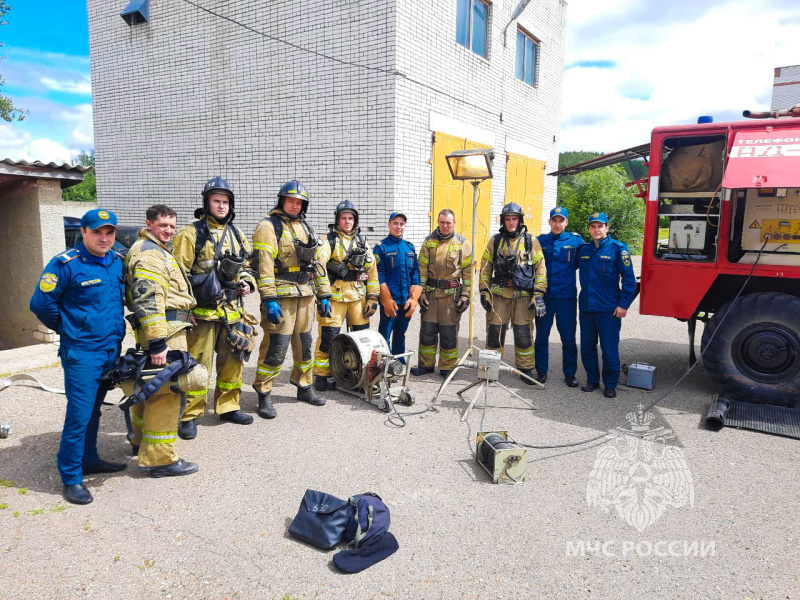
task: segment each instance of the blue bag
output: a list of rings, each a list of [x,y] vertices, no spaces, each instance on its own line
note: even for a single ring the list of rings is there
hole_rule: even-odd
[[[349,501],[340,499],[326,493],[313,490],[306,490],[297,514],[289,528],[289,533],[294,537],[320,548],[328,550],[337,546],[340,542],[350,519],[353,510]]]
[[[348,542],[348,548],[357,549],[378,541],[388,531],[390,523],[390,516],[389,509],[377,494],[369,492],[363,494],[356,495],[349,498],[349,503],[354,507],[341,540]]]

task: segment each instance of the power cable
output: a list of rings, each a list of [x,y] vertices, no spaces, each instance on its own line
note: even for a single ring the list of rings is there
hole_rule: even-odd
[[[456,101],[484,112],[499,119],[500,114],[441,90],[430,85],[412,78],[396,69],[389,69],[367,65],[338,58],[297,44],[280,37],[263,32],[232,18],[200,5],[192,0],[182,0],[186,3],[208,14],[226,21],[272,41],[278,42],[295,49],[342,65],[355,67],[374,72],[400,77],[419,86]]]

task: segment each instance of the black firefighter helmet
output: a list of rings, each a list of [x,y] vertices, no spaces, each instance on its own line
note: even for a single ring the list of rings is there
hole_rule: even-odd
[[[280,189],[277,195],[277,201],[275,207],[283,210],[283,199],[288,197],[300,199],[302,202],[301,214],[307,214],[310,197],[306,188],[299,180],[293,180],[283,184]]]
[[[358,227],[359,221],[359,214],[354,204],[348,200],[345,200],[336,205],[335,212],[335,224],[338,228],[339,224],[339,218],[342,213],[350,213],[354,215],[354,228]]]
[[[521,206],[514,201],[503,206],[500,215],[501,227],[501,231],[504,231],[513,236],[519,233],[524,225],[524,214]],[[510,215],[517,215],[519,218],[519,223],[515,231],[508,231],[505,227],[505,217]]]
[[[195,217],[199,218],[204,214],[210,214],[208,203],[209,196],[213,193],[222,193],[229,196],[230,202],[229,214],[231,219],[233,218],[235,205],[234,202],[235,196],[228,181],[218,175],[208,180],[203,187],[202,196],[203,204],[202,209],[195,210]]]

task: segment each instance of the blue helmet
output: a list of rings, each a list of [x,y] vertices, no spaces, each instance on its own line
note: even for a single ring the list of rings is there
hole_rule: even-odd
[[[354,215],[355,219],[355,227],[359,226],[358,225],[359,219],[359,214],[354,204],[348,200],[344,200],[338,204],[335,209],[335,223],[338,227],[338,222],[339,216],[343,213],[349,212]]]
[[[280,189],[277,195],[278,196],[275,208],[283,208],[283,198],[288,197],[296,198],[302,200],[302,208],[301,212],[307,214],[308,206],[310,198],[309,194],[305,186],[298,180],[293,180],[283,184]]]
[[[234,212],[234,194],[227,180],[219,176],[216,176],[206,182],[203,188],[202,194],[203,204],[203,208],[195,211],[195,217],[198,218],[203,214],[209,214],[208,207],[208,197],[213,193],[222,193],[228,195],[230,200],[230,214],[232,219]]]

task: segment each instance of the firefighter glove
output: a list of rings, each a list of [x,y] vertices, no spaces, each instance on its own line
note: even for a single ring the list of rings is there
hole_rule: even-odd
[[[545,303],[542,296],[537,295],[533,297],[533,300],[529,306],[529,310],[535,310],[535,317],[541,317],[545,316],[546,312],[546,308]]]
[[[460,314],[464,312],[469,308],[470,302],[470,298],[467,296],[462,296],[456,301],[455,308],[456,312]]]
[[[410,318],[414,313],[418,304],[422,291],[422,287],[418,285],[411,285],[409,292],[409,297],[404,306],[405,311],[405,317]]]
[[[488,290],[484,290],[480,292],[481,300],[481,304],[487,313],[492,311],[492,303],[490,298],[490,294]]]
[[[426,310],[429,308],[430,304],[426,294],[422,293],[419,300],[419,305],[422,310]]]
[[[378,297],[372,295],[368,296],[365,302],[363,313],[365,317],[369,318],[377,311],[378,303]]]
[[[322,298],[318,303],[317,309],[320,316],[326,318],[330,318],[332,311],[329,299],[327,298]]]
[[[395,318],[398,307],[394,301],[388,287],[385,283],[380,285],[380,302],[383,308],[384,313],[390,318]]]
[[[280,323],[284,315],[284,313],[280,306],[276,300],[270,300],[264,302],[267,314],[268,319],[272,324],[277,325]]]

